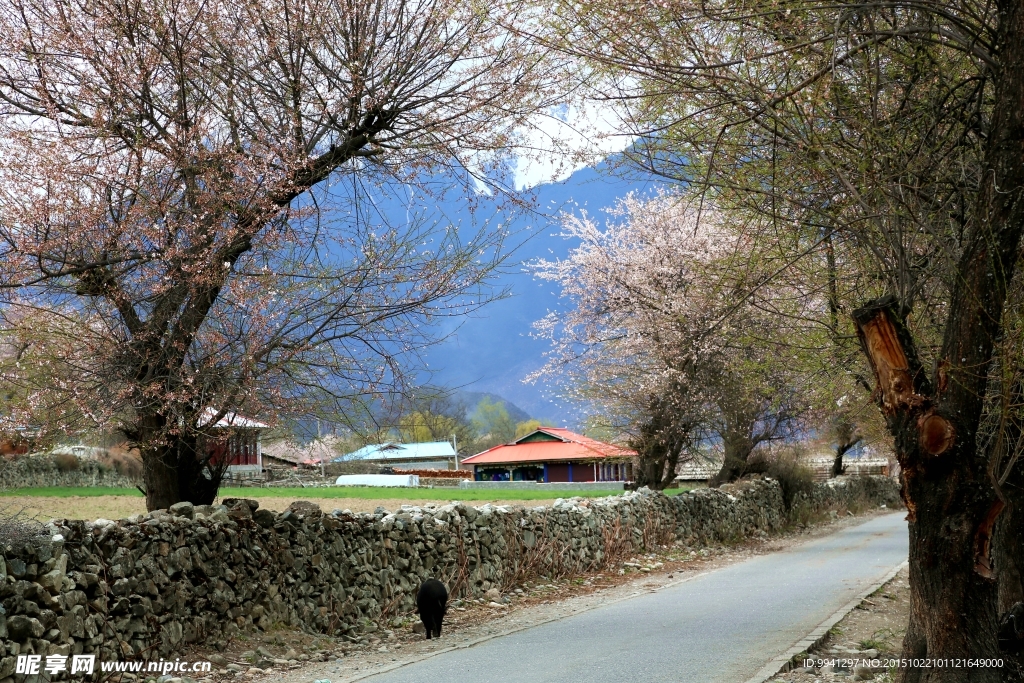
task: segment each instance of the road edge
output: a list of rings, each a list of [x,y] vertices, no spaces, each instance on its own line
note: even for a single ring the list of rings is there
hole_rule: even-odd
[[[782,654],[773,659],[751,678],[747,679],[744,683],[764,683],[772,677],[790,670],[798,664],[797,659],[800,655],[809,651],[822,644],[828,636],[830,630],[870,595],[895,578],[898,573],[908,566],[908,561],[903,561],[884,575],[881,579],[873,583],[853,599],[822,622],[805,637],[800,640]]]

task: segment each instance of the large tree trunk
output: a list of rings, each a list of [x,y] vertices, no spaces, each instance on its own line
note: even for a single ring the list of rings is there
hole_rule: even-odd
[[[754,420],[745,411],[739,410],[723,410],[725,423],[721,434],[724,458],[721,469],[709,482],[709,486],[716,487],[738,479],[748,472],[749,460],[755,446],[752,434],[755,428]]]
[[[904,475],[905,496],[912,502],[916,516],[909,523],[912,626],[904,642],[904,658],[998,658],[997,635],[998,622],[996,603],[997,585],[990,572],[979,569],[978,539],[995,498],[990,489],[963,468],[931,467]],[[933,669],[907,668],[903,680],[908,683],[922,681],[999,681],[999,670]]]
[[[861,340],[878,378],[878,397],[895,441],[901,467],[902,495],[908,510],[910,550],[911,617],[902,655],[907,658],[998,658],[996,599],[997,587],[991,567],[990,544],[992,527],[1001,505],[987,472],[986,461],[975,456],[975,434],[980,418],[980,399],[967,393],[950,391],[943,370],[935,391],[922,370],[913,342],[893,298],[887,298],[854,312]],[[903,671],[905,683],[940,681],[999,681],[999,670],[909,667]]]
[[[158,445],[143,448],[141,452],[143,462],[147,509],[151,511],[158,509],[165,509],[182,500],[179,493],[176,449],[166,445]]]
[[[674,483],[680,458],[690,433],[690,426],[680,414],[671,396],[654,398],[649,402],[647,420],[641,425],[639,434],[631,443],[632,448],[637,451],[638,457],[635,478],[636,487],[646,486],[655,490],[662,490]]]
[[[727,444],[724,450],[724,460],[722,466],[717,474],[710,480],[708,485],[712,487],[717,487],[725,483],[735,481],[744,475],[747,471],[747,458],[751,452],[750,449],[734,448],[730,448]]]
[[[678,453],[674,453],[663,444],[655,444],[638,452],[638,459],[635,480],[636,487],[647,487],[653,490],[663,490],[671,485],[675,478],[678,461]]]
[[[837,477],[845,473],[846,469],[844,462],[844,456],[848,452],[861,441],[861,437],[856,434],[857,430],[856,426],[845,420],[840,420],[836,426],[837,445],[836,450],[836,455],[833,462],[830,473],[831,478]]]
[[[953,277],[944,338],[932,379],[927,378],[897,301],[876,301],[853,313],[858,333],[877,380],[877,394],[901,464],[902,495],[907,507],[910,532],[911,621],[904,645],[904,656],[946,659],[997,657],[997,582],[991,556],[992,533],[1004,503],[997,497],[986,454],[978,452],[977,434],[981,423],[988,378],[1009,285],[1016,267],[1024,218],[1024,5],[1018,0],[999,0],[994,74],[994,105],[977,205],[964,235],[963,253]],[[911,668],[903,670],[903,682],[1000,681],[1000,671],[991,668]]]
[[[165,509],[178,502],[187,501],[197,505],[213,504],[228,462],[212,463],[200,452],[198,435],[194,433],[167,433],[163,416],[148,416],[140,421],[134,438],[142,445],[141,450],[144,472],[144,481],[148,510]]]

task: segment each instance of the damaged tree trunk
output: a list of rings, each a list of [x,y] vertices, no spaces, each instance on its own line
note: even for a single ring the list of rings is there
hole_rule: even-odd
[[[916,348],[893,297],[871,303],[853,313],[859,336],[877,379],[876,397],[896,442],[896,451],[901,467],[901,494],[908,511],[910,547],[911,618],[902,655],[908,658],[998,658],[996,598],[997,588],[990,560],[990,542],[993,525],[1001,505],[988,474],[985,461],[976,457],[974,436],[980,416],[981,400],[962,391],[950,391],[948,369],[941,365],[935,385],[926,376],[917,357]],[[1001,672],[961,669],[912,668],[904,670],[904,681],[999,681]]]
[[[948,311],[941,348],[931,378],[923,370],[901,304],[890,297],[867,304],[853,315],[864,352],[870,360],[876,380],[876,396],[891,432],[901,467],[901,493],[909,513],[911,616],[903,651],[904,658],[969,659],[998,657],[997,579],[992,560],[992,533],[1002,509],[986,452],[979,453],[977,437],[981,423],[990,367],[1001,330],[1006,295],[1017,264],[1024,218],[1024,4],[1016,0],[999,0],[996,5],[998,24],[994,53],[992,117],[976,204],[963,233],[961,257],[951,278]],[[904,668],[902,682],[1000,681],[1000,670],[964,667]]]

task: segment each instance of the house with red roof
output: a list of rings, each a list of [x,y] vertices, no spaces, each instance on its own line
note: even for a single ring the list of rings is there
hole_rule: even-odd
[[[499,445],[464,459],[461,466],[473,468],[475,481],[589,482],[602,481],[631,481],[633,477],[633,462],[637,455],[635,451],[591,438],[562,428],[541,427],[511,443]]]

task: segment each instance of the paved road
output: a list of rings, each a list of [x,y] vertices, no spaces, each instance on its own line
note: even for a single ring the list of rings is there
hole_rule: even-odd
[[[463,649],[448,652],[365,680],[369,683],[620,683],[624,681],[713,683],[745,681],[880,578],[907,558],[907,530],[902,513],[882,516],[823,538],[776,553],[755,557],[655,593],[650,593]]]

